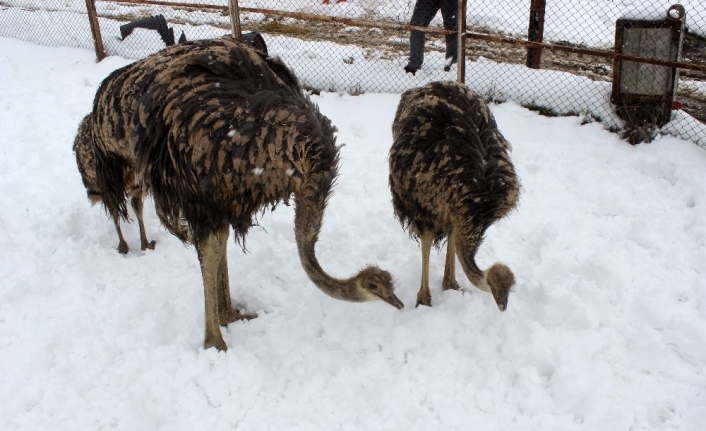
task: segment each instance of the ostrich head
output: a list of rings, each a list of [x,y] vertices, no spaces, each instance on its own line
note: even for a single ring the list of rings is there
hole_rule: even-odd
[[[515,281],[514,276],[510,269],[505,265],[497,263],[489,268],[486,273],[486,282],[493,296],[500,311],[505,311],[510,291]]]
[[[90,113],[84,117],[80,123],[74,143],[73,148],[76,158],[77,165],[91,205],[94,205],[102,200],[102,196],[98,182],[96,170],[97,168],[94,153],[94,147],[91,132],[91,121],[92,117]]]
[[[376,267],[371,266],[364,269],[352,278],[357,295],[367,301],[381,300],[389,304],[398,309],[402,309],[404,306],[394,293],[394,286],[391,274],[386,271]]]

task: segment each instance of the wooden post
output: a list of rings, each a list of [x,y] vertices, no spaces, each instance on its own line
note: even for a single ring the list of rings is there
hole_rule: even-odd
[[[528,41],[537,42],[543,42],[544,18],[546,6],[546,0],[531,0],[528,34]],[[527,67],[535,69],[541,69],[541,63],[542,47],[529,47],[527,53],[527,59],[526,63]]]
[[[231,27],[234,38],[238,40],[242,41],[242,36],[241,25],[239,15],[240,15],[238,1],[236,0],[229,0],[228,4],[229,8],[229,12],[231,23]]]
[[[466,0],[458,0],[457,19],[457,35],[458,39],[457,48],[457,81],[465,84],[465,65],[466,43]]]
[[[94,40],[94,45],[97,58],[98,61],[102,61],[106,56],[103,44],[95,6],[95,0],[86,0],[86,4],[88,17],[92,35]]]

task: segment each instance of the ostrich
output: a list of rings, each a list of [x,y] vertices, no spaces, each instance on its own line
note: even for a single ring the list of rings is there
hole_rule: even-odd
[[[77,165],[87,192],[87,196],[92,205],[103,200],[103,194],[98,182],[94,140],[92,133],[93,127],[92,122],[93,118],[90,113],[81,120],[73,147],[76,158]],[[130,197],[131,205],[136,215],[139,226],[142,250],[154,249],[155,241],[150,242],[147,238],[142,215],[143,203],[142,190],[135,185],[134,156],[132,162],[127,164],[118,182],[123,200],[128,196]],[[119,239],[118,251],[123,254],[128,253],[129,247],[123,237],[120,226],[120,217],[119,208],[106,208],[114,222]],[[128,215],[123,213],[124,218]]]
[[[509,292],[514,282],[514,275],[507,266],[497,263],[484,272],[476,265],[475,256],[487,228],[515,207],[519,192],[519,182],[508,154],[512,147],[501,134],[492,115],[483,100],[463,85],[455,82],[434,82],[423,87],[405,91],[401,97],[392,127],[393,143],[389,153],[389,181],[395,215],[411,235],[421,239],[422,261],[422,282],[417,297],[417,305],[431,305],[429,286],[429,249],[447,237],[447,251],[442,285],[444,289],[459,289],[455,277],[455,255],[457,255],[466,276],[477,288],[492,293],[500,312],[506,309]]]
[[[295,207],[294,228],[299,257],[304,270],[315,286],[334,298],[354,302],[381,300],[400,310],[404,306],[395,295],[391,274],[374,266],[369,266],[350,278],[338,279],[326,273],[319,264],[315,251],[326,205],[338,173],[339,153],[332,124],[304,94],[298,80],[283,63],[229,37],[219,39],[186,42],[166,49],[126,67],[99,89],[94,106],[94,115],[106,118],[130,118],[130,122],[115,119],[116,133],[128,136],[135,153],[137,182],[153,196],[158,216],[165,227],[184,243],[195,245],[203,277],[205,308],[205,348],[228,350],[219,326],[255,316],[237,311],[231,304],[226,250],[231,226],[241,246],[258,213],[294,198]]]

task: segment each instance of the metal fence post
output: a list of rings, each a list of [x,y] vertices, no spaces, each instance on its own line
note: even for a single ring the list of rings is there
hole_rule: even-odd
[[[235,39],[242,41],[242,36],[241,25],[239,15],[240,14],[238,2],[237,0],[229,0],[228,2],[230,19],[232,32]]]
[[[531,0],[528,34],[528,41],[535,42],[543,42],[544,19],[546,6],[546,0]],[[527,59],[526,63],[527,67],[535,69],[541,69],[541,63],[542,47],[529,47],[527,53]]]
[[[103,44],[95,6],[95,0],[86,0],[87,12],[91,29],[92,36],[94,40],[94,44],[97,60],[100,61],[104,59],[106,55]]]
[[[457,80],[461,83],[465,83],[465,65],[466,43],[466,0],[458,0],[457,19],[457,35],[458,39],[457,48]]]

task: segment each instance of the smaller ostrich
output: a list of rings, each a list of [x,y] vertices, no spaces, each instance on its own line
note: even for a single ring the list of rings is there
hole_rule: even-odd
[[[447,237],[447,253],[442,285],[444,289],[459,289],[455,277],[455,256],[457,255],[466,276],[478,288],[492,294],[501,312],[506,309],[510,289],[514,283],[514,275],[507,266],[497,263],[484,272],[476,265],[475,256],[488,227],[515,207],[519,192],[519,181],[508,154],[512,147],[501,134],[485,102],[462,84],[451,82],[435,82],[403,93],[392,125],[393,143],[389,153],[389,181],[395,214],[405,229],[421,240],[422,258],[422,282],[417,297],[417,305],[431,305],[429,286],[429,249]]]
[[[87,114],[80,123],[73,147],[79,171],[84,185],[87,191],[87,196],[92,205],[102,201],[102,193],[98,182],[96,168],[95,149],[92,132],[92,114]],[[134,167],[125,172],[122,183],[123,189],[131,199],[131,204],[138,220],[141,240],[141,250],[154,249],[155,241],[150,242],[147,238],[142,216],[143,202],[141,189],[135,185],[135,174]],[[120,226],[120,217],[118,211],[112,209],[110,213],[115,225],[119,239],[118,251],[123,254],[128,253],[129,248],[123,237]]]

